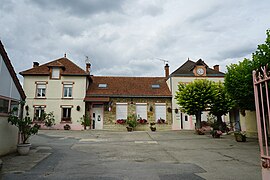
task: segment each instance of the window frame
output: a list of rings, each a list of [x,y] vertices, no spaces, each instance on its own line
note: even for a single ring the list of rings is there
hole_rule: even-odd
[[[72,99],[73,98],[73,94],[74,86],[75,82],[62,82],[63,86],[62,87],[62,98],[65,99]],[[71,92],[71,96],[65,96],[65,86],[70,86],[72,87],[68,87],[66,88],[71,88]],[[70,91],[70,90],[68,90],[68,95]]]
[[[58,67],[51,67],[50,70],[50,79],[58,80],[61,79],[61,69]],[[54,75],[54,70],[58,70],[58,76],[56,77],[52,76]]]
[[[155,122],[158,122],[159,119],[164,117],[157,117],[157,108],[158,106],[162,106],[165,108],[163,109],[165,113],[164,115],[165,115],[164,119],[166,123],[167,121],[167,116],[166,118],[167,115],[166,106],[167,108],[166,103],[155,103]]]
[[[128,113],[128,103],[116,103],[116,114],[116,120],[121,119],[127,119]],[[123,116],[124,117],[120,116],[119,117],[119,112],[117,110],[118,108],[117,107],[119,107],[120,106],[125,106],[126,109],[125,112],[126,110],[125,115],[126,113],[125,117]]]
[[[147,119],[147,103],[138,103],[134,104],[136,105],[136,115],[138,119],[140,118],[148,120]],[[145,109],[145,114],[144,112],[143,116],[140,114],[138,114],[138,108],[140,107],[143,108],[141,107],[145,108],[144,111]]]
[[[45,99],[46,97],[47,86],[48,82],[46,81],[37,81],[35,82],[36,86],[35,97],[37,99]],[[44,94],[46,95],[43,96],[38,96],[38,89],[44,89],[44,88],[39,88],[37,87],[42,85],[46,86],[45,87],[45,92]],[[41,90],[41,95],[42,95],[42,91]]]
[[[2,116],[7,117],[5,116],[9,116],[9,114],[11,111],[12,102],[17,102],[18,104],[18,109],[17,114],[13,114],[17,116],[18,116],[20,111],[20,107],[19,103],[20,101],[15,99],[2,96],[0,96],[0,100],[3,100],[8,102],[8,104],[7,111],[3,112],[0,112],[0,117]]]
[[[67,122],[71,123],[72,121],[72,113],[73,105],[63,105],[59,106],[61,107],[61,122],[62,122],[66,123]],[[70,117],[64,117],[64,109],[70,109],[70,113],[69,111]]]
[[[42,114],[42,110],[43,108],[43,113],[45,113],[45,111],[46,105],[34,105],[33,108],[34,108],[34,112],[33,121],[41,122],[45,120],[45,119],[40,118],[42,117],[37,117],[42,119],[36,119],[36,111],[37,109],[41,109],[40,116],[42,116],[41,112]]]

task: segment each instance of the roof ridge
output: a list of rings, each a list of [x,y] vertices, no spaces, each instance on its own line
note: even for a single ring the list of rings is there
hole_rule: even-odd
[[[173,74],[180,69],[185,65],[190,62],[195,64],[195,62],[189,59],[178,68],[169,75],[172,75]]]
[[[90,77],[94,77],[95,79],[95,77],[99,78],[103,77],[101,78],[107,78],[105,77],[112,78],[161,78],[159,79],[166,78],[161,76],[159,77],[155,76],[151,77],[152,76],[149,77],[145,76],[139,77],[141,76],[97,76],[94,75]]]

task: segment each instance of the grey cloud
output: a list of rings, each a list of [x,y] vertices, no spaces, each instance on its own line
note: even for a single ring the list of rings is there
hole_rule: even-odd
[[[152,16],[157,16],[162,14],[163,12],[163,8],[161,7],[159,7],[155,5],[150,5],[146,7],[142,10],[143,14],[151,15]]]
[[[67,13],[65,14],[72,14],[78,16],[86,16],[95,14],[103,12],[107,12],[106,13],[115,11],[119,12],[123,11],[121,6],[124,2],[126,0],[115,0],[111,1],[103,0],[68,0],[70,1],[64,0],[55,0],[51,1],[37,0],[29,0],[31,3],[36,4],[39,8],[48,10],[49,11],[53,10],[59,12],[66,11]]]
[[[248,43],[248,44],[236,46],[232,46],[232,47],[225,49],[224,47],[224,50],[219,52],[218,53],[219,56],[218,59],[222,59],[225,60],[223,59],[235,58],[239,58],[247,56],[253,53],[256,49],[256,45],[254,44]]]

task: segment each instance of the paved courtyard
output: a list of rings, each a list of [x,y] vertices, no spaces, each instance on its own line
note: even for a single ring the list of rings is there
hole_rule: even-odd
[[[38,135],[32,137],[31,142],[33,147],[29,156],[21,156],[13,155],[2,157],[4,163],[0,179],[85,179],[118,180],[138,179],[142,180],[147,179],[162,180],[187,179],[200,180],[207,179],[212,180],[216,179],[249,180],[254,180],[261,179],[261,174],[258,143],[256,139],[250,139],[245,143],[236,143],[231,135],[225,135],[218,139],[214,139],[209,135],[196,135],[189,131],[143,132],[134,132],[130,133],[126,132],[98,131],[69,131],[41,130]]]

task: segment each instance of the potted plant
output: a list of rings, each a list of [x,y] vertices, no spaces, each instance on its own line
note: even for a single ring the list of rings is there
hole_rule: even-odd
[[[70,130],[71,128],[69,124],[65,124],[67,125],[64,125],[64,130]]]
[[[234,132],[235,140],[238,142],[246,142],[246,133],[241,131],[236,131]]]
[[[153,122],[151,124],[150,122],[150,127],[151,131],[156,131],[156,129],[155,124],[157,123]]]
[[[220,130],[213,130],[209,133],[211,133],[213,138],[220,138],[221,134],[222,136],[222,131]]]
[[[45,126],[51,128],[54,124],[55,126],[55,118],[53,117],[55,117],[53,113],[54,112],[49,112],[51,113],[46,114],[48,113],[43,113],[45,114],[44,123]]]
[[[128,132],[131,132],[133,129],[134,131],[134,129],[137,125],[137,118],[135,114],[131,114],[133,115],[129,115],[126,122],[128,126],[126,127]]]
[[[8,118],[8,122],[17,127],[18,129],[19,142],[17,146],[18,153],[21,155],[26,155],[29,153],[31,145],[28,141],[29,137],[32,135],[37,134],[40,126],[36,124],[33,125],[32,119],[28,116],[29,114],[27,110],[26,114],[26,117],[22,118],[17,117],[19,116],[14,115],[14,111],[15,111],[19,110],[14,108],[11,113],[10,113]]]
[[[88,113],[85,114],[87,115],[82,115],[84,116],[80,118],[81,125],[82,125],[85,127],[83,128],[89,130],[90,129],[91,119]]]

